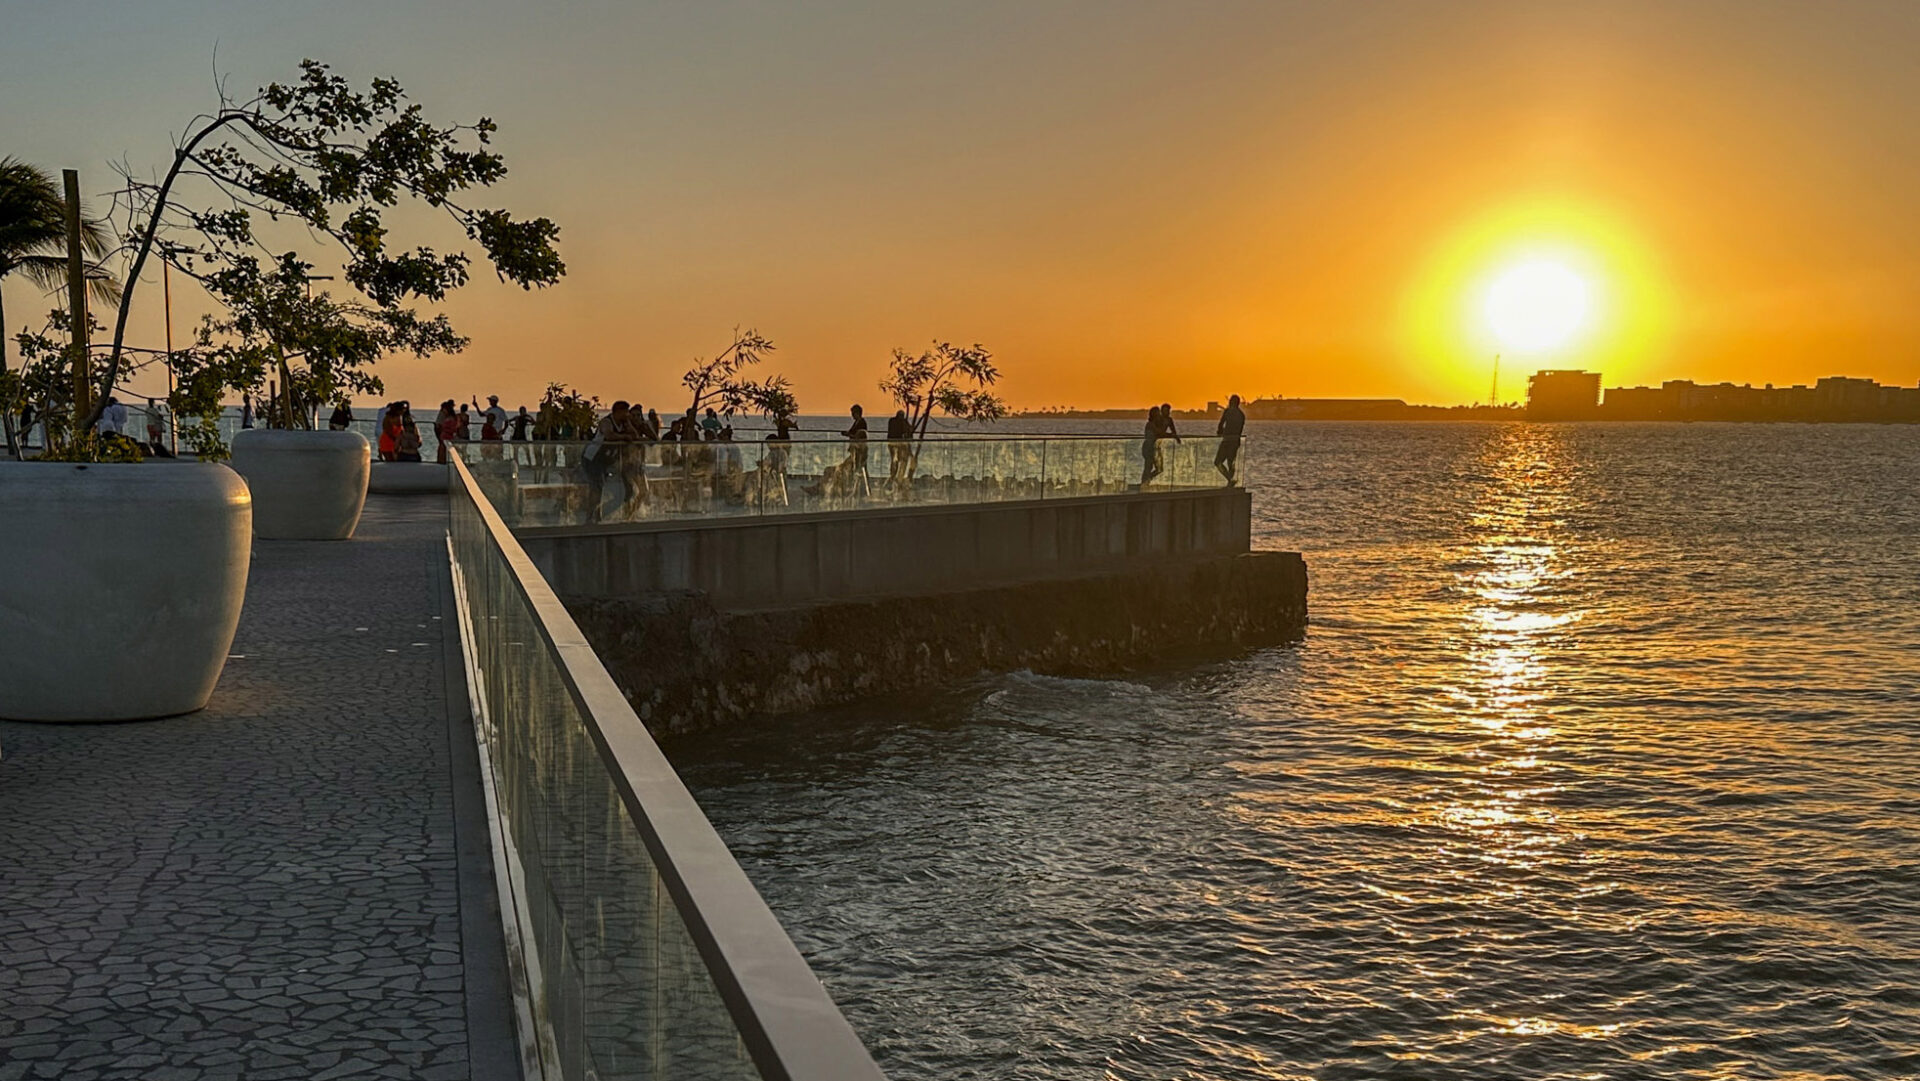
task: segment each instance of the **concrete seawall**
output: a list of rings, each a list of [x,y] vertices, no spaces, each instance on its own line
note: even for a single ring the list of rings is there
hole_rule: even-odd
[[[645,598],[571,598],[567,605],[642,718],[658,733],[684,732],[761,715],[795,712],[944,683],[984,672],[1026,669],[1052,675],[1100,677],[1184,657],[1215,655],[1298,640],[1307,624],[1305,563],[1297,553],[1263,552],[1203,560],[1180,560],[1124,573],[1025,582],[911,598],[873,599],[734,613],[719,611],[700,593],[678,593]]]
[[[566,603],[637,711],[657,733],[684,732],[761,715],[794,712],[929,686],[986,672],[1024,669],[1071,677],[1113,674],[1180,658],[1219,655],[1298,639],[1307,624],[1307,574],[1298,553],[1250,553],[1250,497],[1244,489],[1218,488],[1043,501],[883,509],[774,517],[526,529],[517,534],[528,553]]]
[[[1151,568],[1171,560],[1235,555],[1249,550],[1250,496],[1244,489],[1221,488],[1138,493],[1088,498],[901,508],[771,517],[519,530],[515,535],[560,596],[632,598],[695,590],[724,611],[873,597],[921,595],[1024,581]]]

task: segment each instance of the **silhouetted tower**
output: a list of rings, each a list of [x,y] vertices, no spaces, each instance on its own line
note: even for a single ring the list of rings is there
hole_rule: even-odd
[[[1500,355],[1496,353],[1493,363],[1492,382],[1489,400],[1489,406],[1498,406],[1498,388]]]

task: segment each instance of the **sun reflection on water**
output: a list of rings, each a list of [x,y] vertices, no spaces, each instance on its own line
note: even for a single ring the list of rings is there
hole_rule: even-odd
[[[1475,472],[1469,522],[1454,568],[1453,593],[1461,599],[1455,636],[1462,664],[1448,666],[1451,679],[1426,727],[1443,741],[1445,768],[1427,773],[1432,787],[1406,803],[1407,828],[1438,830],[1424,888],[1430,901],[1521,910],[1544,888],[1541,877],[1557,861],[1586,862],[1578,829],[1564,822],[1556,805],[1566,737],[1550,706],[1556,664],[1564,663],[1569,634],[1585,615],[1574,573],[1574,541],[1566,524],[1574,477],[1556,428],[1515,427],[1503,438],[1490,440]],[[1613,1031],[1607,1024],[1581,1025],[1542,1013],[1544,1000],[1507,1002],[1500,1016],[1463,1017],[1462,1038],[1476,1032],[1510,1037],[1603,1036]],[[1476,953],[1512,939],[1512,932],[1487,925],[1464,931],[1480,943],[1461,945]],[[1448,979],[1470,980],[1471,970],[1456,970]],[[1599,873],[1587,866],[1581,877]]]

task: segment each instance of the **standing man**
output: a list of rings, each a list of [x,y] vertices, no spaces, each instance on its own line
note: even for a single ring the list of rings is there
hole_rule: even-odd
[[[147,445],[154,456],[169,456],[165,441],[167,418],[163,411],[164,406],[152,397],[147,397],[146,422]]]
[[[867,454],[868,424],[864,416],[862,406],[855,404],[850,407],[851,426],[842,433],[850,442],[850,453],[846,464],[851,475],[852,487],[857,487],[861,494],[866,494],[868,490],[867,467]]]
[[[590,491],[589,521],[595,523],[601,521],[605,482],[608,475],[618,469],[628,490],[623,506],[627,510],[646,498],[644,472],[637,474],[638,488],[636,492],[636,476],[631,469],[626,446],[640,441],[641,437],[630,411],[630,404],[624,400],[614,402],[608,415],[598,422],[588,446],[582,453]]]
[[[489,406],[483,413],[483,426],[485,421],[491,421],[495,430],[499,434],[500,438],[504,438],[508,430],[509,417],[507,413],[499,404],[499,399],[497,395],[489,395]]]
[[[899,484],[909,464],[910,442],[912,434],[912,425],[904,409],[898,410],[887,422],[887,436],[890,461],[889,466],[889,478],[892,483]]]
[[[1221,439],[1213,464],[1223,475],[1230,486],[1237,483],[1237,459],[1241,444],[1246,417],[1241,407],[1241,397],[1236,394],[1230,396],[1228,404],[1218,423],[1216,433]]]

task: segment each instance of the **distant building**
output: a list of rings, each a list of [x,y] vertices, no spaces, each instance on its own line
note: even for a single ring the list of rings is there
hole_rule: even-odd
[[[1402,399],[1263,398],[1243,404],[1249,420],[1379,420],[1406,419],[1411,407]]]
[[[1920,387],[1883,386],[1872,380],[1848,377],[1821,378],[1815,386],[1759,387],[1726,383],[1704,385],[1688,380],[1668,380],[1659,387],[1607,388],[1598,417],[1609,420],[1812,422],[1852,421],[1857,422],[1903,423],[1920,422]]]
[[[1601,392],[1601,373],[1576,370],[1541,370],[1529,378],[1527,414],[1529,420],[1553,420],[1590,419],[1598,415]]]

